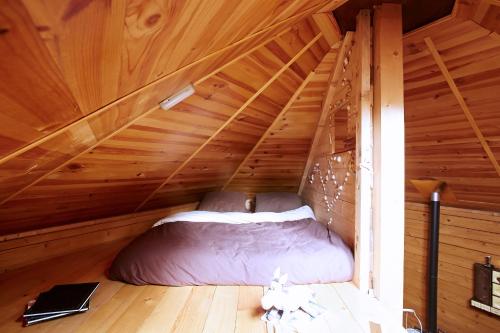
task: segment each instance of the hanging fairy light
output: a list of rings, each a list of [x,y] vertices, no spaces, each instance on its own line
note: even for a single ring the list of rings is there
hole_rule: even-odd
[[[353,173],[354,167],[353,155],[352,150],[348,152],[343,154],[343,156],[339,154],[329,154],[326,158],[326,169],[323,173],[319,161],[314,165],[311,172],[308,177],[308,182],[313,185],[318,179],[322,190],[323,198],[322,198],[328,213],[332,213],[346,188],[346,185]],[[345,169],[347,170],[343,178],[339,179],[338,170],[340,169]],[[333,216],[330,214],[328,225],[333,224]]]

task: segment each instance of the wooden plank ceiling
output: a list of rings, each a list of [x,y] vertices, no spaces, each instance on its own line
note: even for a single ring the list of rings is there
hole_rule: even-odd
[[[88,1],[0,0],[0,51],[2,55],[0,89],[0,234],[16,232],[149,209],[198,200],[204,192],[224,187],[252,192],[267,190],[294,190],[298,188],[319,112],[328,74],[335,58],[335,26],[316,23],[333,21],[313,19],[311,14],[333,9],[345,1],[307,0],[272,1],[262,0],[249,1],[229,0],[205,1]],[[169,111],[160,110],[157,104],[189,83],[195,84],[196,93]]]
[[[453,15],[428,27],[406,35],[404,41],[405,102],[406,124],[406,180],[430,177],[446,181],[459,201],[446,203],[456,206],[485,209],[500,211],[500,174],[497,169],[500,158],[500,19],[500,5],[491,1],[458,2]],[[407,188],[407,198],[412,201],[424,201],[421,196],[409,182]],[[446,80],[442,69],[436,63],[441,59],[452,79]],[[430,49],[434,46],[437,52],[433,56]],[[454,94],[451,88],[453,84],[457,86]],[[463,106],[459,103],[463,97]]]

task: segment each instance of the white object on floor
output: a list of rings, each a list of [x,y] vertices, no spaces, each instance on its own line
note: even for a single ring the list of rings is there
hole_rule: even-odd
[[[325,312],[325,309],[316,302],[314,298],[314,292],[306,286],[299,286],[285,287],[288,278],[287,274],[281,275],[280,268],[277,268],[274,273],[273,279],[270,286],[264,295],[261,300],[261,305],[266,312],[260,319],[266,321],[268,333],[289,333],[310,331],[311,323]]]
[[[293,210],[278,213],[270,212],[246,213],[236,212],[219,212],[199,211],[181,212],[164,218],[155,223],[153,226],[154,227],[167,223],[180,221],[187,222],[211,222],[237,224],[257,223],[268,222],[280,222],[293,221],[310,218],[316,220],[315,216],[312,210],[309,206],[305,205],[301,207]]]

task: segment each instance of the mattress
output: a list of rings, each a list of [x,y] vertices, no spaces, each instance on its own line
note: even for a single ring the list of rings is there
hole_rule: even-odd
[[[275,269],[280,266],[282,273],[288,273],[290,284],[328,283],[352,280],[353,270],[353,257],[351,251],[335,233],[329,232],[325,226],[311,218],[305,218],[280,222],[264,222],[232,223],[201,221],[199,216],[196,222],[176,221],[168,220],[149,230],[134,240],[117,255],[109,271],[109,278],[137,285],[151,284],[175,286],[196,285],[268,285]]]

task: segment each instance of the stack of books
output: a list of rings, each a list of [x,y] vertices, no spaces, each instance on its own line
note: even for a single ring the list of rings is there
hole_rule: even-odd
[[[62,317],[84,312],[88,310],[90,305],[90,298],[97,288],[99,284],[97,281],[90,283],[55,285],[48,291],[40,293],[36,300],[28,305],[23,317],[24,325],[27,326],[37,323]]]

